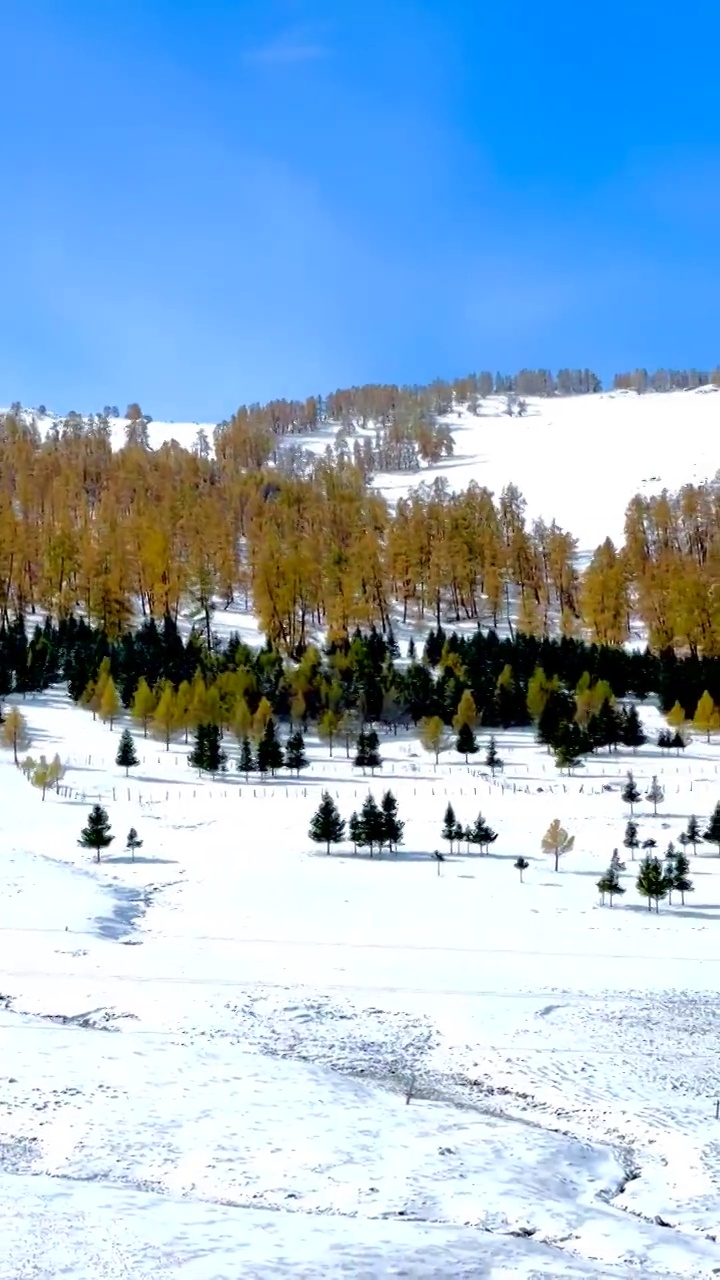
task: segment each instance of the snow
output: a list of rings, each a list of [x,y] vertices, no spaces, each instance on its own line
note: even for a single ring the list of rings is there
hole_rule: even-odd
[[[720,788],[718,748],[696,739],[680,759],[649,745],[633,753],[603,754],[567,779],[524,730],[498,735],[505,768],[493,781],[480,763],[467,767],[450,751],[436,768],[409,731],[384,739],[382,774],[365,779],[350,767],[343,749],[308,741],[312,764],[302,778],[245,783],[236,772],[204,781],[187,767],[185,746],[137,739],[141,763],[128,779],[113,763],[122,724],[110,731],[55,690],[24,702],[33,741],[70,762],[63,793],[42,799],[2,755],[0,798],[6,822],[0,873],[0,1045],[0,1277],[137,1277],[334,1276],[710,1276],[720,1263],[717,1243],[720,1121],[715,1121],[720,860],[704,845],[692,861],[693,895],[649,915],[628,864],[625,898],[601,909],[594,883],[622,840],[627,814],[618,790],[630,766],[642,791],[657,773],[667,793],[655,819],[645,800],[638,806],[641,837],[653,832],[661,851],[693,812],[709,816]],[[306,839],[310,817],[327,786],[344,814],[391,785],[407,824],[401,851],[370,860],[344,845],[329,857]],[[448,799],[463,822],[482,811],[500,834],[490,857],[453,853],[438,869],[433,856]],[[117,839],[98,867],[76,841],[90,802],[106,804]],[[541,835],[557,815],[577,841],[558,873],[540,852]],[[131,824],[145,841],[134,865],[122,847]],[[521,851],[531,862],[522,885],[512,864]],[[661,719],[649,705],[642,714],[653,731]]]

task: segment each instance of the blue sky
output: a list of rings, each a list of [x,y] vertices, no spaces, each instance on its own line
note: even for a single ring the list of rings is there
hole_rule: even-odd
[[[662,0],[606,0],[602,6],[555,0],[82,0],[1,0],[0,245],[0,400],[88,410],[137,398],[153,416],[217,421],[241,402],[310,393],[364,381],[422,381],[475,369],[588,363],[602,374],[637,365],[711,365],[720,360],[720,80],[713,66],[720,29],[719,6],[699,0],[681,9]]]

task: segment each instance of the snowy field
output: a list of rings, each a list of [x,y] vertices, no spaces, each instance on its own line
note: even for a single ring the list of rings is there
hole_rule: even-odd
[[[449,751],[435,768],[410,732],[382,740],[383,771],[372,781],[310,740],[311,767],[298,779],[246,784],[237,773],[201,782],[187,764],[185,747],[136,738],[142,763],[128,778],[113,764],[119,737],[55,691],[24,703],[35,750],[68,759],[67,794],[41,799],[3,753],[0,769],[4,846],[0,867],[0,1221],[1,1280],[42,1278],[224,1280],[246,1277],[711,1276],[720,1264],[720,1123],[718,1119],[720,860],[705,844],[691,860],[695,890],[685,901],[650,914],[635,890],[630,856],[622,900],[601,908],[594,884],[622,839],[628,814],[619,789],[629,767],[643,790],[656,773],[666,789],[656,818],[644,800],[636,813],[641,839],[653,834],[661,853],[693,812],[705,821],[720,796],[720,747],[695,739],[681,759],[647,746],[633,753],[603,754],[566,779],[525,731],[498,735],[504,770],[495,780]],[[371,859],[343,845],[329,857],[306,837],[323,788],[329,789],[344,816],[391,785],[407,825],[401,851]],[[433,856],[448,799],[464,824],[482,812],[500,835],[489,857],[454,853],[438,868]],[[76,843],[90,804],[99,798],[109,811],[116,840],[99,866]],[[577,840],[557,874],[540,850],[541,836],[556,815]],[[145,842],[134,865],[123,848],[131,824]],[[521,884],[512,863],[521,852],[531,863]],[[643,716],[654,732],[661,720],[649,706]]]

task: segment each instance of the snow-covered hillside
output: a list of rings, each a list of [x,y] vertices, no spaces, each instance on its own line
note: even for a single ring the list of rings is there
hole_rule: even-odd
[[[450,753],[435,767],[410,732],[382,741],[383,772],[372,781],[352,769],[343,752],[309,741],[311,766],[300,779],[245,783],[236,772],[203,782],[188,768],[185,747],[138,739],[140,763],[128,780],[114,762],[119,737],[55,691],[24,703],[33,743],[70,761],[63,794],[40,799],[6,756],[0,762],[4,841],[0,863],[1,1011],[0,1132],[0,1276],[116,1280],[129,1275],[214,1280],[244,1277],[710,1276],[720,1265],[717,1212],[720,1171],[715,1113],[720,860],[704,845],[692,862],[693,894],[650,915],[637,893],[629,860],[624,899],[601,908],[594,883],[622,838],[627,815],[619,785],[631,766],[642,789],[658,773],[666,791],[657,816],[641,801],[637,823],[664,848],[693,811],[707,818],[720,794],[720,748],[695,741],[680,760],[653,748],[594,759],[573,778],[560,778],[548,755],[522,730],[499,735],[504,770],[494,779]],[[344,815],[391,785],[407,827],[400,852],[370,859],[343,843],[329,858],[306,838],[310,818],[327,787]],[[489,858],[456,852],[438,867],[433,857],[448,800],[465,823],[482,811],[500,835]],[[98,867],[76,843],[90,803],[99,798],[108,808],[116,840]],[[540,850],[541,835],[558,815],[577,841],[557,873]],[[123,848],[131,824],[145,841],[134,865]],[[512,863],[520,853],[530,861],[522,884]],[[657,712],[645,708],[647,727],[658,728]]]
[[[493,396],[481,401],[478,415],[461,408],[444,418],[454,437],[454,456],[433,467],[422,466],[418,471],[377,475],[373,483],[392,503],[418,485],[442,478],[454,492],[474,481],[498,494],[505,485],[515,483],[526,499],[529,519],[554,520],[578,539],[581,561],[608,535],[618,544],[622,541],[625,507],[635,492],[650,494],[712,479],[720,467],[720,388],[705,386],[695,390],[643,395],[622,391],[551,399],[527,398],[525,415],[508,417],[505,398]],[[171,439],[190,449],[202,428],[212,448],[214,424],[151,421],[148,426],[149,445],[155,449]],[[285,437],[284,444],[322,453],[338,434],[338,423],[329,423],[316,434]],[[125,444],[127,419],[112,418],[110,422],[113,449]],[[48,415],[35,420],[45,434],[58,420]],[[358,437],[375,434],[370,430],[357,432]]]

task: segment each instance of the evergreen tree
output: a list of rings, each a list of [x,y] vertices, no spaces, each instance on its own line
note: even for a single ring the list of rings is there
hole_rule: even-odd
[[[82,829],[78,843],[81,847],[92,849],[95,853],[97,862],[99,863],[101,850],[108,847],[114,838],[110,833],[111,829],[107,811],[99,804],[95,804],[90,811],[87,826]]]
[[[300,772],[303,768],[307,767],[308,761],[305,751],[304,740],[301,731],[298,729],[289,735],[286,746],[285,753],[285,765],[288,769],[295,771],[298,778]]]
[[[673,747],[674,735],[667,729],[663,729],[658,733],[657,746],[662,750],[668,751]]]
[[[524,856],[519,856],[515,861],[513,865],[519,872],[520,882],[523,883],[523,872],[530,866],[528,861]]]
[[[457,823],[456,816],[452,805],[449,801],[445,812],[442,833],[442,839],[449,841],[450,847],[450,852],[452,855]]]
[[[491,735],[488,746],[485,758],[485,766],[490,768],[493,778],[496,770],[503,768],[503,762],[497,751],[495,737]]]
[[[481,853],[484,851],[489,855],[489,846],[497,840],[497,834],[488,824],[480,812],[472,830],[472,842],[478,845]]]
[[[574,838],[562,826],[559,819],[554,819],[541,841],[542,852],[554,856],[554,871],[558,870],[560,857],[574,849]]]
[[[282,748],[277,738],[274,719],[270,717],[265,724],[263,735],[258,745],[257,752],[257,766],[260,773],[265,774],[270,773],[273,778],[278,770],[283,767],[284,757]]]
[[[629,708],[624,709],[621,713],[621,740],[623,745],[630,748],[634,751],[645,743],[647,739],[636,706],[632,703]]]
[[[643,850],[652,851],[657,847],[657,841],[653,837],[649,837],[643,841],[641,846]]]
[[[623,731],[623,725],[621,717],[610,698],[604,698],[596,714],[591,717],[589,724],[591,741],[593,746],[614,748],[622,741]]]
[[[197,726],[195,734],[194,744],[188,756],[188,763],[201,773],[205,772],[210,773],[213,777],[219,772],[225,772],[227,756],[221,746],[220,730],[217,725],[202,723]]]
[[[693,854],[697,856],[697,844],[702,841],[703,837],[701,836],[699,823],[695,815],[691,815],[688,820],[685,834],[687,843],[693,845]]]
[[[320,805],[312,818],[309,833],[310,838],[317,843],[326,843],[326,852],[329,856],[331,845],[343,841],[345,830],[345,824],[335,804],[328,791],[323,791]]]
[[[673,735],[670,746],[677,751],[675,753],[679,756],[681,750],[686,750],[687,742],[682,732],[678,731]]]
[[[622,801],[630,806],[631,818],[634,814],[634,804],[640,802],[641,794],[635,782],[632,771],[628,771],[626,777],[626,782],[621,794]]]
[[[133,738],[130,730],[126,728],[122,732],[115,761],[118,766],[126,768],[126,777],[128,776],[130,767],[136,767],[139,763],[139,759],[137,755]]]
[[[676,872],[676,863],[678,854],[672,841],[670,842],[666,851],[664,867],[664,873],[669,902],[672,905],[672,892],[675,884]]]
[[[377,732],[372,728],[367,735],[367,767],[369,767],[371,772],[371,776],[374,776],[375,769],[382,768],[382,760],[379,750],[379,740]]]
[[[667,895],[667,888],[664,871],[662,865],[656,856],[648,855],[640,862],[636,884],[638,892],[648,900],[648,909],[650,912],[655,901],[656,913],[659,909],[659,901]]]
[[[240,745],[240,752],[237,764],[238,772],[244,774],[246,783],[248,782],[250,773],[254,771],[256,767],[256,763],[249,738],[246,736],[242,738]]]
[[[638,828],[637,824],[632,820],[627,822],[623,843],[626,848],[630,850],[632,859],[634,862],[635,854],[635,850],[639,847]]]
[[[364,830],[362,820],[357,812],[353,812],[348,822],[348,835],[353,844],[353,851],[356,852],[358,847],[363,848],[366,843]]]
[[[134,863],[136,851],[143,846],[143,841],[138,838],[138,834],[135,828],[131,826],[126,841],[126,849],[131,850],[131,858]]]
[[[617,848],[615,848],[612,854],[610,866],[614,874],[621,875],[619,874],[626,870],[626,864],[621,859]]]
[[[459,728],[455,745],[455,750],[465,758],[465,762],[467,765],[469,755],[477,753],[478,748],[476,738],[473,730],[470,724],[466,723],[462,723]]]
[[[384,821],[382,813],[373,796],[369,793],[363,804],[360,815],[360,819],[364,842],[370,849],[371,858],[375,844],[381,849],[384,838]]]
[[[664,799],[664,791],[656,776],[653,776],[650,786],[646,794],[646,799],[653,804],[654,815],[657,816],[657,807]]]
[[[694,891],[694,886],[689,877],[690,866],[688,858],[684,852],[680,851],[675,854],[673,888],[681,893],[681,902],[684,906],[685,893]]]
[[[383,831],[384,839],[391,850],[396,848],[402,841],[405,823],[398,818],[398,803],[396,797],[389,789],[383,795],[381,801],[381,810],[383,822]]]
[[[703,839],[707,842],[718,846],[718,853],[720,856],[720,802],[715,807],[707,829],[704,833]]]

